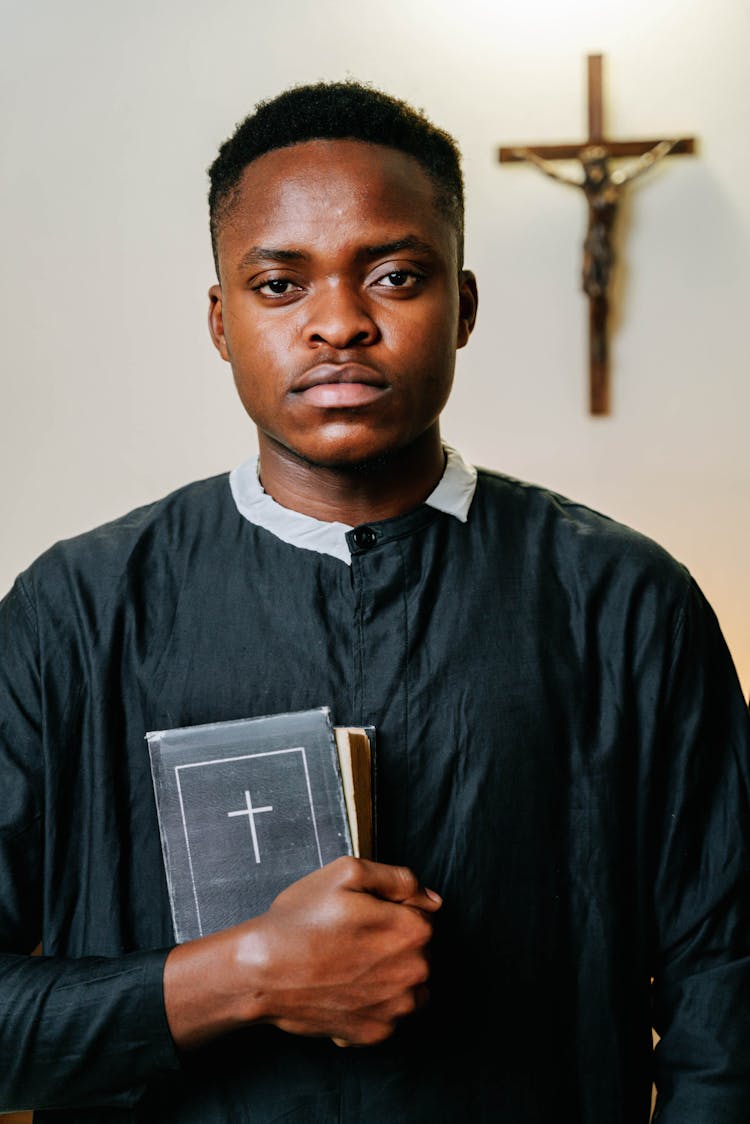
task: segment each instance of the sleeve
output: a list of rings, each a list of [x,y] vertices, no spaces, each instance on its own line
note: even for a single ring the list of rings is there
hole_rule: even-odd
[[[750,812],[749,801],[750,725],[743,697],[716,619],[697,588],[692,584],[676,633],[660,727],[655,793],[659,812],[652,838],[654,915],[654,1027],[661,1037],[655,1051],[656,1124],[746,1124],[750,1117]]]
[[[131,953],[117,958],[64,959],[30,955],[41,939],[45,816],[42,724],[44,707],[39,680],[35,613],[20,579],[0,605],[0,1112],[16,1109],[135,1103],[147,1081],[157,1073],[180,1067],[164,1013],[162,976],[166,950]]]

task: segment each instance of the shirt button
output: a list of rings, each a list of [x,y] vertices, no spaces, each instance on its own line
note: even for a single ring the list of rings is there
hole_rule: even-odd
[[[377,542],[377,536],[374,530],[370,526],[362,525],[355,528],[352,535],[355,546],[359,549],[366,549],[371,547]]]

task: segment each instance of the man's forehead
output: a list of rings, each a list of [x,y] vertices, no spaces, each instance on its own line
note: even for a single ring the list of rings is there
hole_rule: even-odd
[[[317,140],[270,151],[247,166],[220,229],[219,242],[223,250],[229,249],[232,257],[252,255],[266,247],[294,250],[346,234],[364,246],[410,239],[423,250],[429,246],[435,249],[453,236],[453,227],[436,204],[434,183],[415,158],[396,149],[357,140]]]
[[[432,219],[435,209],[435,189],[431,179],[415,158],[398,150],[366,142],[350,140],[316,140],[269,151],[245,167],[227,215],[242,222],[297,214],[302,219],[311,212],[322,215],[346,208],[350,211],[358,209],[362,215],[413,212]]]

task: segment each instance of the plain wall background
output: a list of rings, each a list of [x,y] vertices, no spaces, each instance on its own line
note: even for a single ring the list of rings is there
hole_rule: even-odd
[[[355,76],[407,98],[459,138],[464,153],[468,203],[467,264],[478,273],[481,301],[477,332],[459,361],[455,393],[444,419],[444,435],[473,461],[539,482],[583,500],[657,538],[693,571],[715,607],[747,691],[750,687],[749,374],[747,339],[750,310],[750,155],[745,118],[750,101],[750,9],[745,0],[630,0],[629,4],[555,0],[384,0],[375,6],[341,0],[288,0],[276,6],[251,0],[131,0],[127,5],[108,0],[1,0],[0,16],[0,146],[2,390],[0,420],[1,589],[50,542],[89,528],[186,482],[231,467],[255,449],[254,430],[236,400],[229,370],[214,354],[205,329],[206,289],[213,279],[206,220],[205,170],[220,143],[257,100],[295,82]],[[586,303],[578,288],[585,208],[581,195],[523,166],[499,166],[498,144],[579,139],[585,135],[585,54],[604,51],[608,131],[613,137],[698,135],[700,156],[669,159],[632,189],[626,209],[618,331],[613,335],[614,415],[606,420],[587,416]]]

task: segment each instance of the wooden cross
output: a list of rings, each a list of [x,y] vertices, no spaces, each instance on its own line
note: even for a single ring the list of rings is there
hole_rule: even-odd
[[[612,247],[612,231],[625,185],[667,155],[692,154],[695,150],[695,138],[687,137],[670,140],[634,140],[612,141],[605,138],[602,87],[602,54],[588,55],[588,139],[582,142],[501,147],[499,151],[500,162],[529,161],[552,178],[582,189],[588,204],[589,220],[584,249],[583,288],[589,299],[589,336],[590,412],[597,415],[608,414],[610,396],[608,342],[609,285],[614,258]],[[559,169],[553,161],[576,159],[582,165],[577,176]],[[635,161],[623,169],[609,171],[609,158],[636,157]]]

